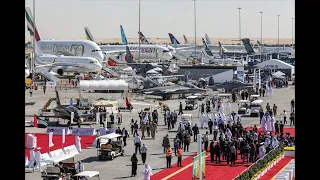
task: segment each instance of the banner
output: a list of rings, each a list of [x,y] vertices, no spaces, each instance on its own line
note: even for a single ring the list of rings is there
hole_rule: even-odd
[[[71,134],[73,135],[77,135],[79,133],[80,136],[94,136],[95,134],[95,128],[74,128],[73,127],[72,132]]]
[[[45,133],[50,134],[48,133],[53,132],[54,135],[62,135],[62,130],[65,129],[65,134],[67,134],[65,135],[70,134],[68,130],[70,129],[67,127],[49,127],[51,126],[47,127],[47,132]]]
[[[53,132],[49,132],[49,147],[55,146],[54,145],[52,141],[53,137]]]
[[[62,129],[62,142],[64,145],[65,141],[65,129]]]
[[[201,159],[202,173],[203,179],[205,179],[205,175],[206,161],[206,151],[203,151],[201,154]]]
[[[193,160],[193,169],[192,173],[193,171],[192,175],[192,179],[195,180],[199,178],[199,165],[198,160],[199,156],[198,155],[194,157]]]

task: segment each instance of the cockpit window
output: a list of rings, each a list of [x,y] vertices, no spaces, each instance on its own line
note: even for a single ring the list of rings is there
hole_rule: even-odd
[[[92,50],[92,52],[100,51],[102,50]]]
[[[163,54],[164,53],[170,52],[167,50],[163,50]]]

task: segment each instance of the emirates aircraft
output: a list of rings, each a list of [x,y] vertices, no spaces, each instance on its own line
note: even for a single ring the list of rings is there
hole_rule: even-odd
[[[71,56],[77,56],[92,57],[100,61],[100,62],[104,61],[105,57],[101,50],[101,48],[95,43],[91,41],[85,40],[43,40],[41,39],[37,28],[33,20],[34,19],[32,15],[31,11],[29,7],[25,7],[25,11],[27,23],[27,28],[30,33],[31,36],[35,36],[35,38],[42,52],[46,54],[58,55]]]

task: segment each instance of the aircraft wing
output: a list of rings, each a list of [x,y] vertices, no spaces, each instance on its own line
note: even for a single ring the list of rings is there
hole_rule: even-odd
[[[182,50],[193,49],[195,48],[195,46],[186,46],[188,47],[183,47],[175,48],[176,51]],[[196,47],[204,47],[203,46],[203,45],[196,45]]]

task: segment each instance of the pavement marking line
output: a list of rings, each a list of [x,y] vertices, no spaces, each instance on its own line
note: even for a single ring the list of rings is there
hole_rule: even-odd
[[[184,170],[188,168],[193,165],[193,162],[191,163],[186,166],[182,168],[177,171],[176,171],[173,173],[169,175],[164,178],[160,179],[162,180],[166,180],[170,178]],[[206,154],[206,158],[209,157],[210,153],[207,155]]]

